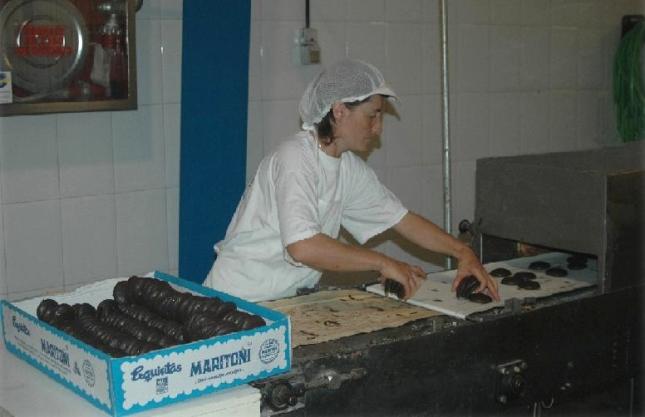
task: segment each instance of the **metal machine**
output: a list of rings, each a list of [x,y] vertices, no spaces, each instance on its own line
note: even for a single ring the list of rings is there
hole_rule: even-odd
[[[398,327],[295,348],[291,373],[258,383],[263,392],[263,415],[314,416],[340,415],[345,416],[525,415],[538,414],[545,405],[556,407],[570,399],[622,383],[631,388],[628,407],[642,408],[642,393],[639,388],[643,366],[643,304],[645,268],[644,252],[645,174],[643,145],[638,143],[600,150],[485,159],[477,163],[476,210],[472,228],[475,246],[485,262],[519,257],[525,248],[583,254],[598,260],[597,286],[540,299],[530,298],[507,300],[505,306],[459,319],[443,315],[422,319]]]

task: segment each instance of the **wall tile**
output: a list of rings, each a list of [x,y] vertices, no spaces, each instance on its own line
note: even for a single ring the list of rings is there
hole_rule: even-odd
[[[116,211],[114,195],[106,195],[102,196],[65,199],[61,200],[62,226],[62,238],[64,277],[65,287],[91,282],[101,279],[115,277],[117,272],[116,245]]]
[[[365,60],[380,69],[384,69],[387,63],[386,49],[387,25],[382,23],[369,22],[361,23],[363,22],[355,23],[351,22],[347,24],[347,40],[348,56],[352,58]]]
[[[263,20],[295,20],[304,23],[300,26],[304,26],[305,18],[305,2],[298,0],[262,0],[262,5],[261,7],[263,15]]]
[[[518,25],[522,23],[522,2],[517,0],[490,0],[490,14],[491,24],[496,25]]]
[[[422,10],[422,0],[386,0],[385,5],[385,12],[386,20],[393,22],[421,22],[423,17]]]
[[[166,202],[167,206],[166,211],[166,216],[168,224],[168,264],[170,270],[178,270],[178,256],[179,224],[179,188],[169,188],[166,192]]]
[[[444,175],[443,166],[440,164],[427,165],[423,178],[424,180],[422,186],[423,194],[423,209],[422,214],[428,219],[443,229],[443,213],[444,205],[443,182]]]
[[[522,30],[520,26],[491,26],[490,31],[490,91],[517,91],[520,87],[520,74],[522,50],[521,36]]]
[[[171,103],[163,105],[163,132],[165,147],[165,185],[168,187],[178,187],[180,176],[179,172],[180,168],[180,127],[181,111],[180,104]]]
[[[165,164],[164,152],[163,113],[162,106],[156,105],[154,106],[139,106],[138,111],[114,113],[112,123],[114,150],[115,178],[115,191],[120,192],[163,187],[165,180],[164,170]]]
[[[577,111],[577,102],[575,93],[562,91],[551,91],[550,114],[550,139],[551,141],[549,151],[570,151],[577,149],[577,133],[576,129]]]
[[[6,298],[8,294],[8,281],[6,271],[5,240],[4,237],[3,215],[3,209],[0,203],[0,299]],[[1,197],[0,202],[1,204]]]
[[[580,18],[581,4],[580,0],[551,0],[550,10],[551,14],[551,25],[555,26],[574,27],[579,26],[581,22]]]
[[[521,149],[521,93],[518,92],[514,93],[492,93],[490,96],[490,156],[501,156],[516,155],[520,153]]]
[[[489,31],[487,26],[463,25],[459,25],[459,32],[457,40],[458,49],[457,54],[457,88],[456,92],[486,92],[489,88],[490,56],[489,51]]]
[[[552,29],[551,35],[550,58],[550,74],[551,88],[556,89],[571,89],[576,88],[578,80],[577,65],[577,57],[578,51],[576,39],[578,30],[574,29],[556,27]]]
[[[182,30],[182,22],[178,20],[166,20],[161,22],[162,72],[163,103],[179,103],[181,98],[181,74]]]
[[[550,115],[549,107],[550,103],[550,95],[547,93],[523,93],[521,97],[521,153],[539,153],[548,151],[550,142],[550,127],[549,123]]]
[[[169,268],[168,255],[168,231],[166,193],[164,189],[118,194],[116,196],[117,242],[118,276],[125,276],[145,273],[155,270],[165,271]]]
[[[419,166],[399,167],[392,167],[388,169],[386,178],[384,183],[388,189],[398,191],[393,191],[395,194],[408,209],[421,214],[424,209],[424,200],[423,196],[424,192],[426,168]]]
[[[7,204],[3,206],[4,222],[4,231],[8,293],[13,293],[36,290],[62,287],[63,283],[62,253],[61,246],[61,221],[60,200],[49,200],[36,202],[16,204]]]
[[[347,16],[349,21],[364,21],[381,22],[385,20],[385,0],[348,0],[348,12]]]
[[[424,165],[430,165],[441,164],[443,159],[443,136],[442,113],[441,103],[442,97],[437,94],[423,95],[421,120],[422,119],[421,137],[422,149],[422,161]]]
[[[262,6],[262,0],[251,0],[251,17],[252,21],[261,20],[263,19]],[[252,23],[252,26],[254,26],[254,23]]]
[[[321,65],[326,66],[346,57],[347,50],[346,43],[346,28],[344,22],[320,21],[313,23],[315,28],[318,30],[318,40],[321,51]]]
[[[581,2],[579,5],[579,14],[578,18],[579,26],[583,28],[598,27],[603,25],[603,16],[607,14],[606,12],[609,7],[611,7],[611,2],[604,0],[587,0]]]
[[[601,118],[600,105],[600,101],[596,92],[592,91],[586,91],[577,93],[577,119],[575,125],[577,128],[577,144],[579,149],[585,149],[597,147],[600,142]]]
[[[526,25],[539,26],[548,26],[550,23],[550,0],[522,0],[522,23]]]
[[[457,12],[458,22],[461,24],[488,24],[490,21],[490,0],[453,0],[457,5]]]
[[[111,114],[107,112],[98,112],[94,113],[74,113],[58,115],[58,147],[60,170],[60,189],[62,197],[71,197],[114,193],[114,185],[113,150],[111,124]]]
[[[2,172],[2,193],[3,203],[23,202],[56,198],[59,194],[58,163],[56,132],[56,116],[49,115],[45,116],[19,116],[0,119],[0,168]]]
[[[550,30],[545,27],[525,27],[522,31],[522,50],[520,76],[521,84],[521,88],[529,90],[539,90],[549,88],[550,50]]]
[[[262,106],[263,118],[263,143],[265,154],[269,153],[282,141],[300,130],[300,121],[298,111],[299,100],[282,100],[278,101],[265,101]]]
[[[294,40],[298,29],[302,26],[300,22],[273,21],[263,23],[262,39],[263,43],[262,68],[262,96],[264,100],[291,99],[299,99],[307,84],[321,69],[321,65],[309,65],[303,66],[294,64],[293,59]]]
[[[440,23],[440,15],[439,0],[422,0],[422,11],[423,21],[433,26],[438,27]],[[456,21],[456,16],[452,16],[449,8],[448,13],[449,22]]]
[[[264,146],[263,125],[263,105],[261,101],[250,101],[248,105],[247,134],[247,151],[246,174],[246,181],[247,183],[254,177],[256,170],[265,154]]]
[[[310,3],[310,21],[341,21],[346,19],[348,8],[348,0],[312,0]]]
[[[600,31],[592,30],[578,30],[577,35],[577,63],[578,87],[584,89],[599,89],[603,87],[603,81],[605,78],[605,54],[604,43]]]
[[[469,161],[489,155],[489,98],[488,94],[472,93],[457,94],[456,101],[457,110],[451,143],[452,148],[451,157],[453,161]]]
[[[397,109],[401,118],[392,118],[384,124],[383,134],[381,139],[389,145],[386,152],[386,163],[388,167],[399,167],[420,165],[423,159],[421,136],[423,96],[400,96],[401,102],[397,104]]]
[[[161,103],[163,98],[163,84],[161,46],[161,26],[159,20],[150,20],[145,19],[137,21],[136,47],[137,47],[137,75],[138,105],[157,103]]]
[[[421,52],[422,56],[422,91],[425,93],[441,93],[441,49],[440,51],[441,37],[440,30],[437,26],[427,25],[423,25],[422,34]],[[451,61],[449,56],[449,65],[455,67],[455,62]]]
[[[183,15],[183,0],[161,0],[159,5],[160,13],[161,17],[165,19],[182,19]]]
[[[422,40],[422,25],[418,24],[408,24],[410,23],[401,24],[397,23],[389,25],[387,37],[387,51],[388,61],[386,69],[381,68],[387,81],[394,89],[398,95],[413,94],[418,94],[421,84],[422,55],[419,50],[419,45]]]

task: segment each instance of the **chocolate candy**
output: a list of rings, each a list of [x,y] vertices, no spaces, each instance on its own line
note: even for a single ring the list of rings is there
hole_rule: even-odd
[[[568,275],[568,271],[560,267],[553,267],[546,270],[545,273],[550,276],[557,277],[563,277]]]
[[[542,261],[534,261],[529,264],[529,269],[534,270],[545,270],[551,267],[551,266],[548,262]]]
[[[489,273],[491,276],[500,278],[507,277],[511,275],[511,271],[507,269],[503,268],[498,268],[494,269]]]

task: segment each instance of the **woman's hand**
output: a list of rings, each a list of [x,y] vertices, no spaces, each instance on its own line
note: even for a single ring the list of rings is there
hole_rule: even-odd
[[[404,300],[406,300],[413,296],[416,292],[427,275],[420,267],[411,265],[391,258],[385,258],[381,267],[379,279],[383,284],[387,278],[392,279],[402,284],[405,290]]]
[[[452,285],[452,289],[454,292],[462,279],[469,275],[473,275],[480,283],[477,292],[487,292],[495,301],[499,301],[500,299],[498,292],[498,284],[487,272],[483,267],[474,253],[469,247],[465,246],[459,250],[457,258],[458,262],[457,274]]]

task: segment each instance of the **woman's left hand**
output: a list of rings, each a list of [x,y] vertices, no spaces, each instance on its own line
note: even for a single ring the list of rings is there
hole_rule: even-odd
[[[492,278],[484,268],[472,250],[468,247],[465,247],[460,250],[457,257],[458,263],[457,274],[452,285],[452,290],[455,291],[461,280],[470,275],[474,276],[478,280],[480,284],[476,291],[479,292],[486,292],[496,301],[500,300],[497,281]]]

